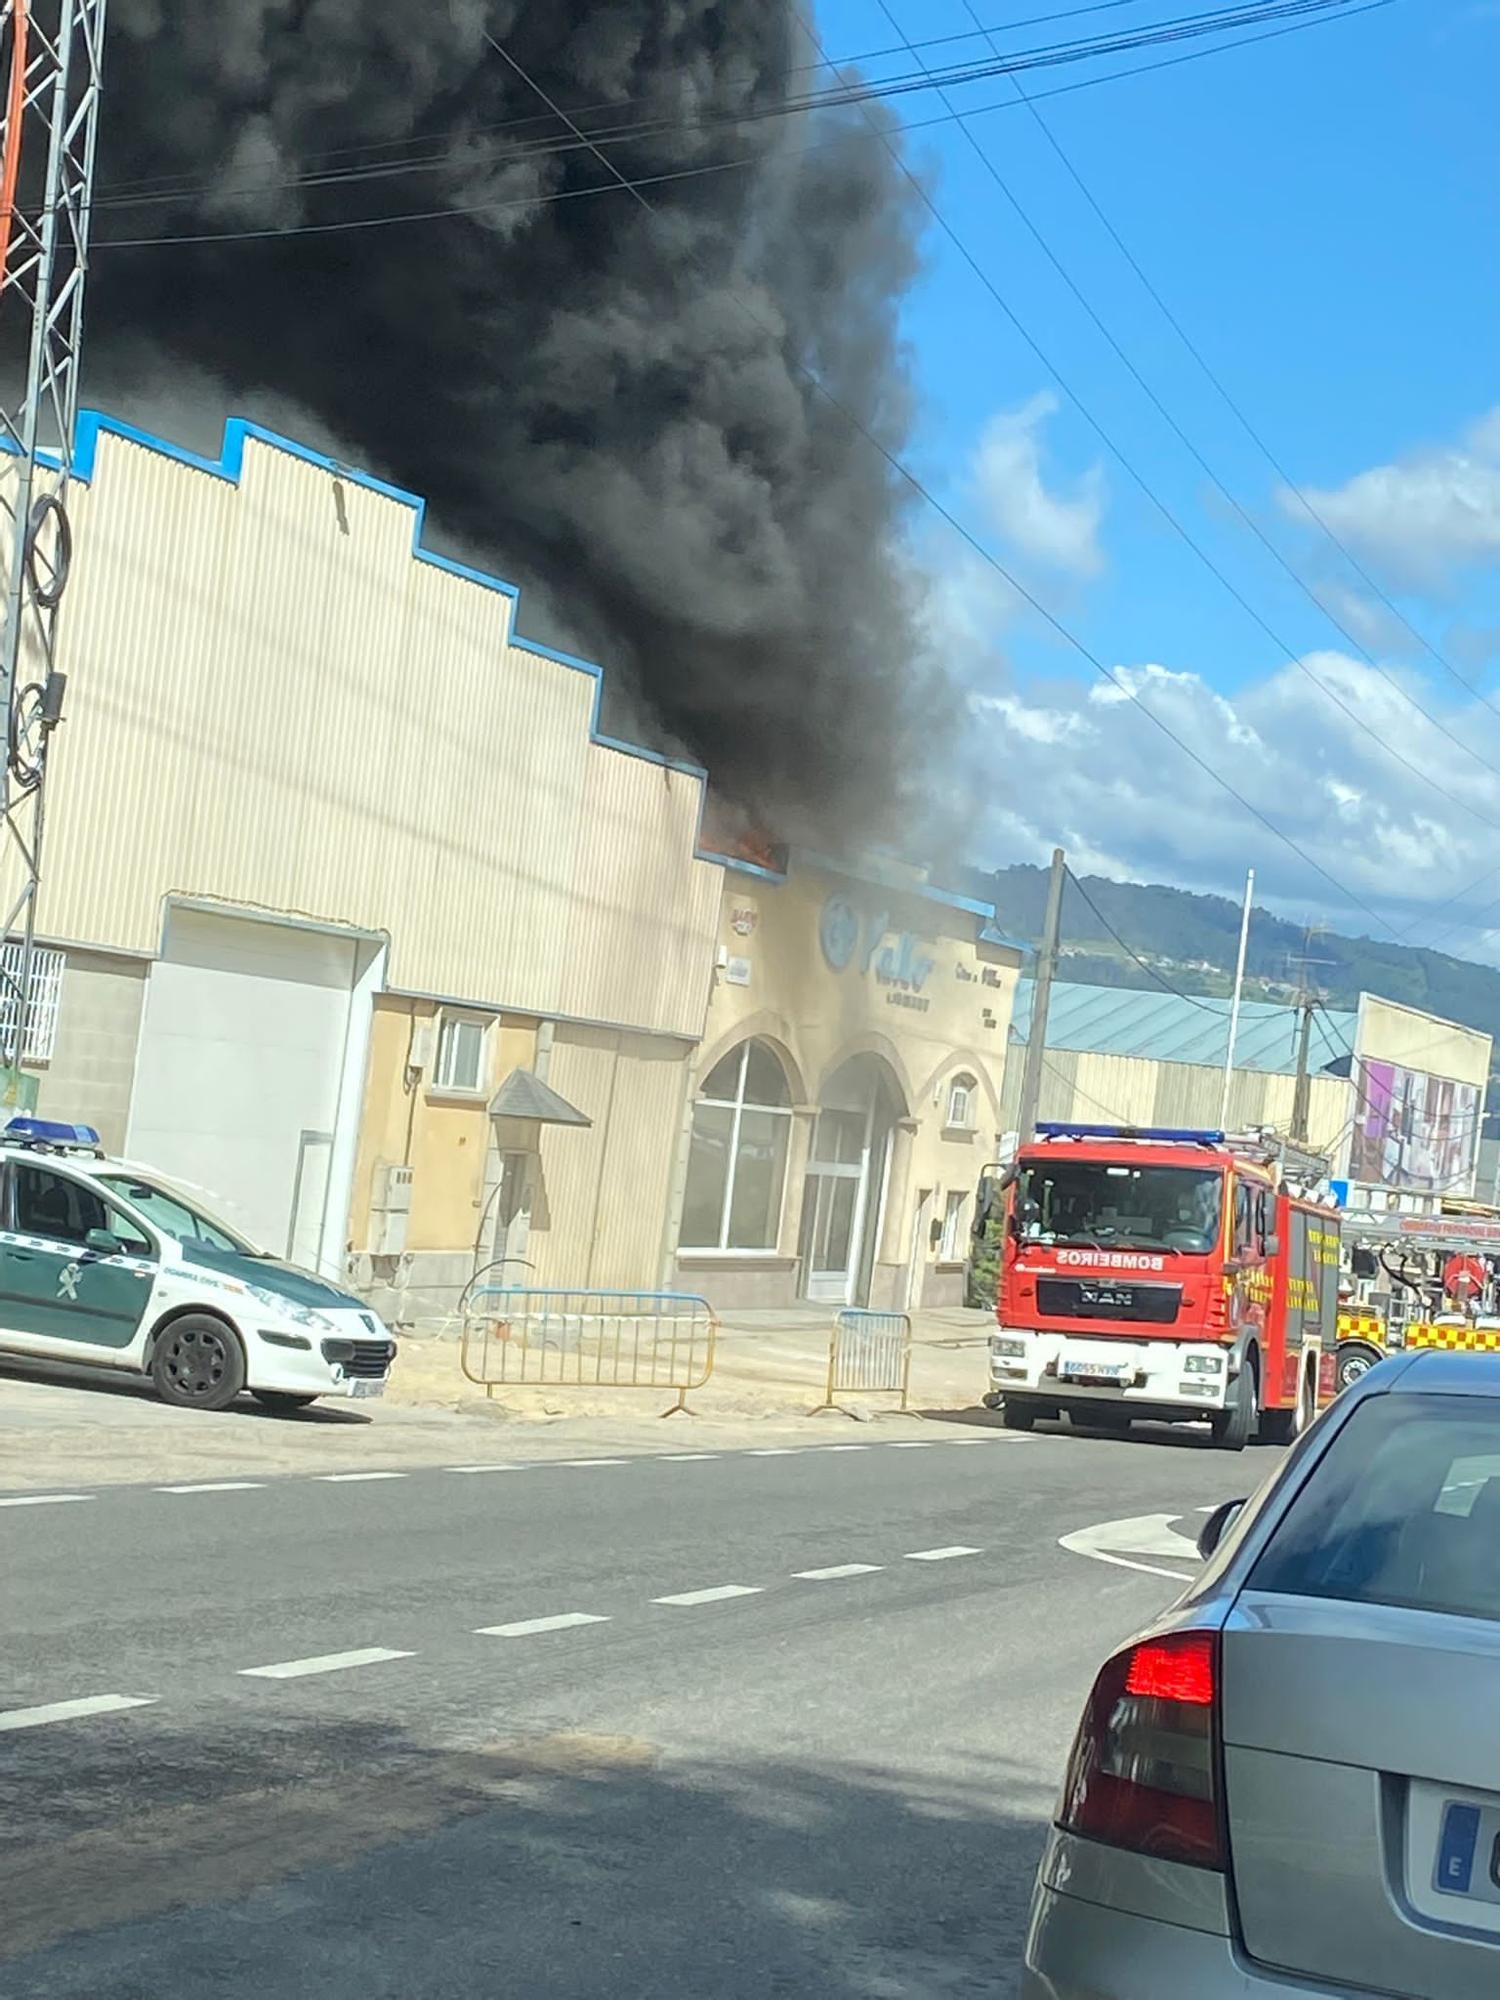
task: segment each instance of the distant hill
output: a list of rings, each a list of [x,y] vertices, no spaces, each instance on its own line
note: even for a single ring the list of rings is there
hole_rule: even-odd
[[[1231,991],[1241,917],[1241,906],[1225,897],[1192,893],[1161,885],[1137,885],[1084,876],[1081,883],[1098,916],[1070,880],[1063,907],[1063,977],[1087,983],[1146,989],[1158,984],[1108,933],[1111,926],[1122,941],[1180,991],[1218,996]],[[1253,914],[1247,958],[1247,996],[1289,1000],[1297,988],[1296,964],[1304,955],[1318,962],[1308,975],[1333,1007],[1353,1008],[1364,990],[1491,1034],[1500,1045],[1500,970],[1425,949],[1322,931],[1308,941],[1305,929],[1258,907]],[[1028,942],[1039,938],[1045,918],[1047,870],[1019,865],[974,877],[975,893],[994,898],[1002,927]],[[1500,1115],[1500,1092],[1492,1080],[1490,1101]],[[1498,1114],[1486,1122],[1491,1133],[1500,1123]]]

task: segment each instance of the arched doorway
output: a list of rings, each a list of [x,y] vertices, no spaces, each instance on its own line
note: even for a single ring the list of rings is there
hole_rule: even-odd
[[[886,1062],[876,1055],[864,1054],[849,1059],[829,1078],[821,1097],[806,1170],[799,1248],[804,1296],[811,1301],[842,1305],[867,1303],[884,1213],[893,1129],[904,1112]]]

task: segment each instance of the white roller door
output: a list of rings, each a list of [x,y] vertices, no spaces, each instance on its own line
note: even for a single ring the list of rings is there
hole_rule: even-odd
[[[312,1269],[319,1265],[361,942],[314,930],[176,907],[169,914],[161,957],[148,981],[128,1136],[129,1157],[213,1194],[221,1211],[266,1249]]]

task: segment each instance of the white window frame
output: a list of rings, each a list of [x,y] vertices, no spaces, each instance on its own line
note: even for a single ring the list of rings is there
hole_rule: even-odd
[[[977,1100],[979,1087],[978,1080],[966,1072],[961,1072],[950,1080],[946,1120],[948,1130],[971,1132],[975,1130]]]
[[[941,1264],[955,1264],[963,1261],[959,1248],[962,1223],[969,1196],[964,1190],[948,1190],[945,1197],[945,1208],[937,1262]]]
[[[484,1096],[487,1090],[490,1034],[494,1019],[467,1010],[445,1009],[440,1012],[435,1040],[431,1091],[439,1095],[478,1098]],[[450,1051],[460,1041],[456,1031],[464,1026],[480,1031],[476,1077],[473,1083],[453,1078],[450,1065],[445,1065],[445,1051]]]
[[[784,1168],[772,1243],[760,1248],[734,1247],[727,1243],[738,1164],[742,1114],[747,1109],[792,1119],[792,1107],[746,1103],[745,1089],[750,1051],[757,1043],[753,1036],[741,1044],[734,1099],[710,1098],[700,1092],[694,1100],[694,1113],[700,1105],[716,1109],[728,1109],[733,1113],[729,1140],[728,1161],[717,1242],[707,1245],[679,1244],[679,1255],[694,1257],[726,1257],[745,1258],[777,1256],[785,1214],[789,1173]]]
[[[33,974],[22,1061],[31,1064],[49,1063],[55,1052],[66,958],[61,950],[36,947],[33,960]],[[8,1060],[14,1049],[24,948],[21,940],[8,940],[0,945],[0,1050]]]

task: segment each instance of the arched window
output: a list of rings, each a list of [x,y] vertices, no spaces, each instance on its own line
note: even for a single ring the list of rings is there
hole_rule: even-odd
[[[792,1118],[789,1087],[779,1060],[765,1044],[752,1041],[741,1045],[718,1063],[703,1082],[695,1108],[681,1235],[683,1250],[731,1251],[771,1251],[777,1246]]]
[[[967,1073],[960,1073],[953,1078],[950,1086],[946,1124],[951,1129],[974,1130],[977,1114],[978,1084],[975,1077]]]

